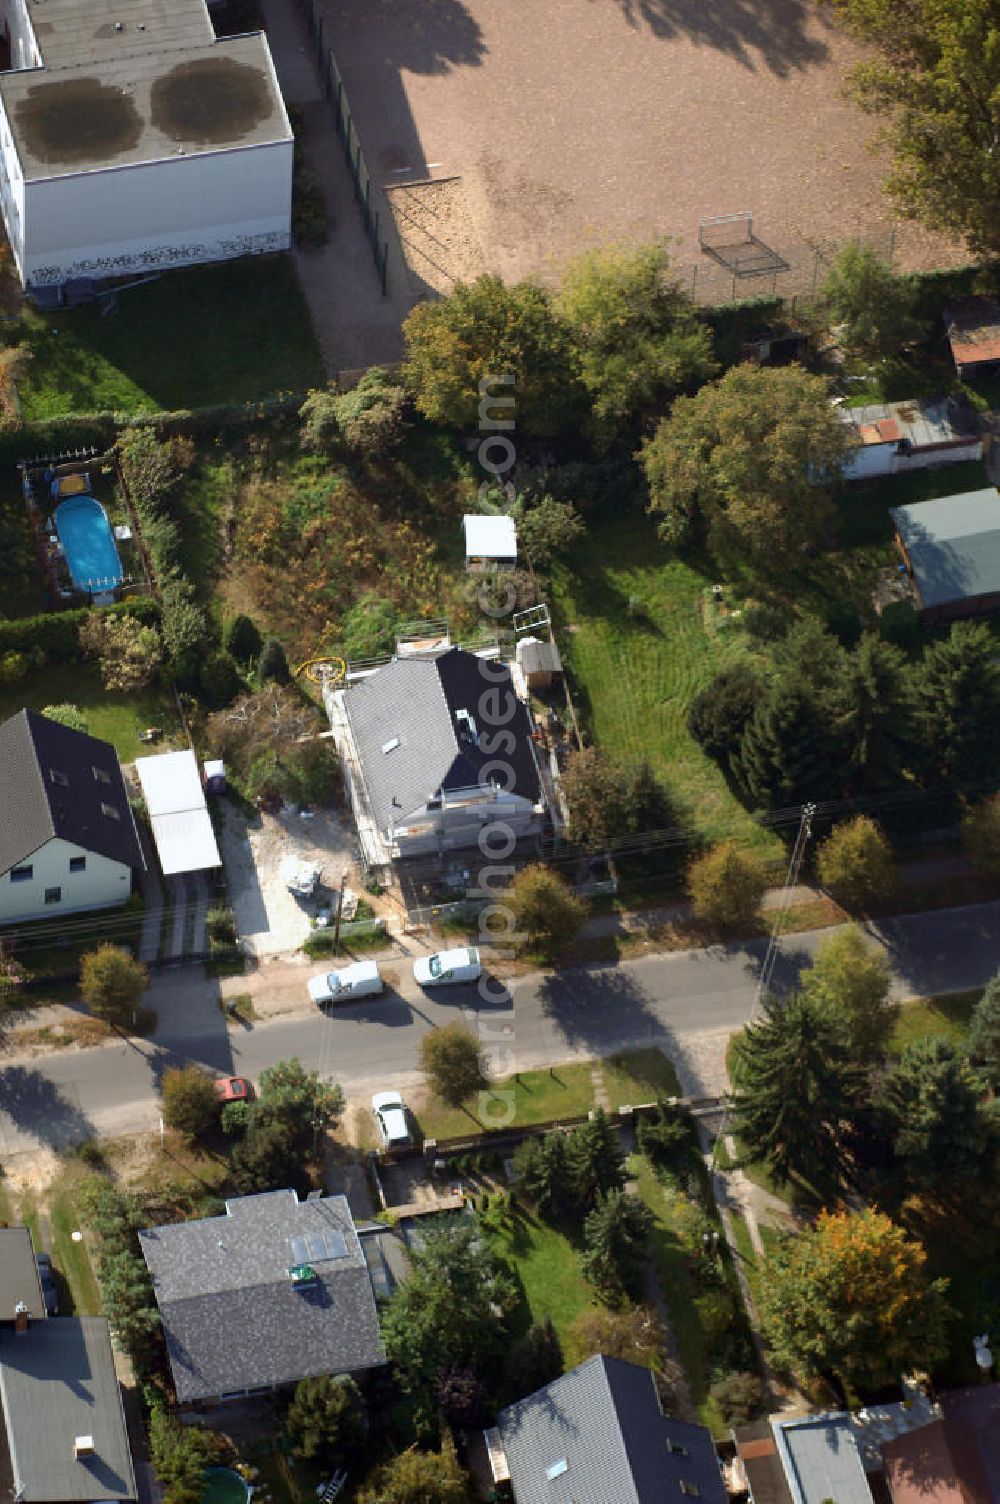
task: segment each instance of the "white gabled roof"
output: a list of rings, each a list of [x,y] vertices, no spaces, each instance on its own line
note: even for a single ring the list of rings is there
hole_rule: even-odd
[[[164,876],[221,866],[221,860],[207,807],[194,753],[188,750],[136,759],[135,766],[152,825],[155,844]]]
[[[466,542],[466,558],[517,559],[516,527],[513,518],[503,515],[490,515],[468,514],[463,517]]]

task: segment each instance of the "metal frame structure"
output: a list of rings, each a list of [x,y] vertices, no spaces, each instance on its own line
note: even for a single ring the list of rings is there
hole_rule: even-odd
[[[736,281],[747,278],[770,277],[774,290],[777,274],[790,271],[790,263],[753,233],[753,213],[745,211],[739,213],[705,218],[699,222],[698,238],[700,250],[732,274],[734,293]]]

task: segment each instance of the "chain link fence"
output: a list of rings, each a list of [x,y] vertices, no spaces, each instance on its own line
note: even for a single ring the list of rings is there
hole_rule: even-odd
[[[766,240],[766,245],[788,268],[741,276],[706,254],[696,261],[678,269],[679,280],[694,302],[705,307],[772,296],[788,301],[794,298],[810,298],[817,294],[838,252],[847,244],[860,243],[870,246],[891,262],[894,258],[895,230],[890,226],[876,229],[863,235],[810,242],[799,240]]]

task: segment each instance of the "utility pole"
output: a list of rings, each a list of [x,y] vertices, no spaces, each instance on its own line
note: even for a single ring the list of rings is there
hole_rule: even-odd
[[[336,914],[334,943],[333,950],[335,954],[339,951],[339,947],[344,896],[348,873],[346,868],[342,874],[339,890]]]

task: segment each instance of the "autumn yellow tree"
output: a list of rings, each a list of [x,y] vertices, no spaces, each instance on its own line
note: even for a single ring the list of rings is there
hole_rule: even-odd
[[[945,1298],[948,1281],[928,1279],[925,1248],[882,1212],[868,1208],[861,1212],[822,1212],[813,1226],[783,1239],[761,1269],[760,1317],[776,1363],[807,1377],[832,1371],[859,1390],[879,1389],[916,1365],[927,1369],[946,1351],[946,1330],[950,1312]]]

